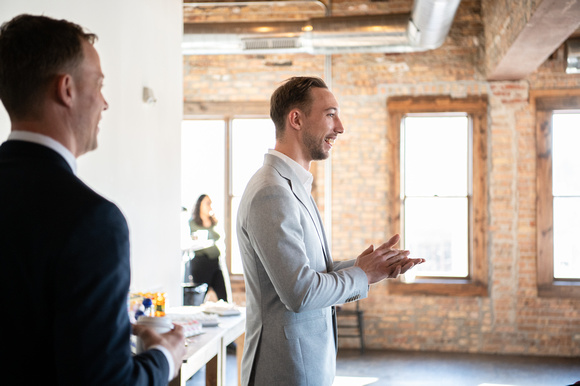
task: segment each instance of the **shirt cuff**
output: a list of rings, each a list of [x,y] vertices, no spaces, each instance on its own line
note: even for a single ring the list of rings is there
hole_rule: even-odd
[[[169,370],[168,381],[171,381],[175,372],[175,366],[172,355],[171,354],[168,349],[163,346],[159,345],[155,345],[148,348],[152,350],[154,350],[153,349],[161,351],[165,356],[168,362],[169,366]]]

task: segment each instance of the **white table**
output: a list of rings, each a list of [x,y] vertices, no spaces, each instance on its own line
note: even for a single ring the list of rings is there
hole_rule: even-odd
[[[245,318],[246,320],[245,308],[240,308],[241,315],[218,317],[219,325],[216,327],[203,327],[203,334],[192,337],[186,339],[187,345],[187,350],[185,358],[179,374],[177,378],[170,382],[169,386],[185,386],[188,379],[192,377],[195,373],[205,365],[206,367],[206,385],[210,386],[224,386],[226,378],[226,368],[227,346],[235,341],[238,367],[238,384],[240,384],[241,360],[243,350],[245,333]]]

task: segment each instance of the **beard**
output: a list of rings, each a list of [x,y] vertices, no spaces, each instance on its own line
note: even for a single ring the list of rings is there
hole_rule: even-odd
[[[307,154],[311,157],[309,158],[314,161],[327,159],[329,156],[329,152],[324,149],[324,142],[314,136],[310,134],[310,132],[306,130],[303,135],[303,144]]]

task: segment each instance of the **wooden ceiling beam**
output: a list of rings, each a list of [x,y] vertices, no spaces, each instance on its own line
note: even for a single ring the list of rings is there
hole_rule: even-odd
[[[543,0],[531,17],[529,21],[493,71],[488,75],[488,80],[517,80],[522,79],[535,71],[567,38],[573,34],[580,24],[580,0]]]

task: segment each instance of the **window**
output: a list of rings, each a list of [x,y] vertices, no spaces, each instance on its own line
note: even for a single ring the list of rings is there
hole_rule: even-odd
[[[469,274],[468,263],[469,259],[468,236],[468,210],[471,193],[470,184],[471,171],[470,164],[471,152],[469,144],[470,134],[469,118],[464,114],[457,116],[446,114],[423,114],[418,116],[409,114],[403,118],[401,126],[401,184],[402,188],[401,209],[404,248],[413,251],[413,256],[425,258],[426,262],[408,273],[405,279],[410,280],[410,274],[425,277],[446,277],[467,278]]]
[[[533,93],[532,98],[536,105],[537,171],[537,210],[538,292],[540,296],[551,297],[580,297],[580,245],[577,240],[580,229],[580,221],[577,216],[580,211],[580,182],[577,177],[580,172],[580,155],[576,147],[580,139],[580,91],[556,91],[546,90]]]
[[[182,208],[180,223],[181,227],[182,249],[188,249],[192,242],[190,234],[189,221],[198,197],[202,194],[208,194],[212,200],[212,206],[218,220],[218,232],[223,237],[223,229],[226,213],[224,196],[225,186],[224,174],[226,169],[225,158],[225,133],[223,120],[186,120],[182,122],[181,143],[181,204]]]
[[[554,280],[580,280],[580,244],[577,240],[577,236],[580,235],[580,189],[580,154],[577,147],[580,142],[580,110],[568,112],[559,112],[555,111],[552,117],[552,129],[553,179],[552,183],[554,236]]]
[[[402,247],[412,251],[413,256],[426,258],[427,262],[406,274],[402,281],[389,282],[389,292],[401,294],[430,294],[464,296],[487,296],[487,262],[485,232],[487,205],[486,161],[487,157],[486,125],[487,105],[486,99],[478,97],[454,100],[447,97],[411,98],[388,98],[389,126],[388,130],[390,159],[391,210],[394,220],[394,230],[402,235]]]
[[[232,119],[231,144],[231,185],[229,191],[231,227],[229,232],[232,236],[231,243],[231,262],[230,269],[232,274],[242,274],[243,270],[239,250],[236,230],[237,214],[241,198],[249,180],[258,169],[263,165],[264,155],[270,148],[274,148],[275,142],[275,130],[273,122],[269,119]]]
[[[268,115],[260,112],[268,109],[267,105],[250,105],[244,110],[244,103],[231,104],[227,103],[205,104],[197,109],[193,114],[188,114],[182,124],[182,205],[186,219],[182,218],[182,233],[187,241],[189,230],[187,220],[190,216],[198,196],[205,193],[212,198],[213,208],[216,213],[226,251],[226,260],[231,274],[238,275],[243,273],[236,234],[236,220],[240,199],[250,178],[262,166],[265,153],[275,145],[275,132],[274,125]]]

